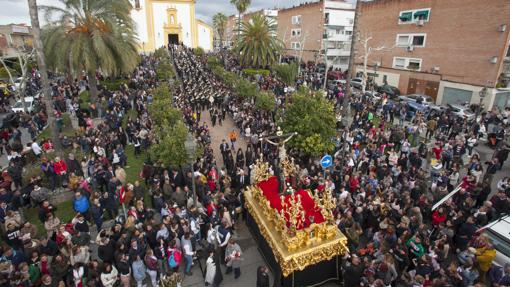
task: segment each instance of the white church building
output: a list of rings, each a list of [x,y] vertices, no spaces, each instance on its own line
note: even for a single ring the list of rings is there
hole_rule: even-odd
[[[213,50],[213,28],[203,21],[196,19],[195,12],[195,0],[130,0],[133,7],[131,14],[136,27],[140,44],[140,50],[146,52],[151,52],[160,47],[168,45],[169,43],[176,44],[182,43],[184,45],[193,48],[200,47],[206,51]]]

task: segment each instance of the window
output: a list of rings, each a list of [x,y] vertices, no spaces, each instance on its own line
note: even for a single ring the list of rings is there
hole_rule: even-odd
[[[393,61],[393,68],[397,69],[410,70],[418,71],[421,70],[422,60],[422,59],[413,58],[399,57],[395,57]]]
[[[344,33],[346,35],[352,35],[353,32],[348,30],[345,30]]]
[[[407,35],[398,35],[397,38],[397,46],[407,46],[409,45],[409,41],[410,37]]]
[[[292,24],[295,25],[299,25],[301,22],[301,15],[295,15],[297,16],[292,16]]]
[[[397,37],[396,42],[396,46],[403,47],[411,46],[411,45],[415,47],[425,47],[426,38],[426,34],[398,34]]]
[[[298,42],[291,42],[291,48],[294,50],[300,50],[301,46],[300,48],[300,43]]]
[[[429,8],[424,8],[426,9],[421,9],[402,11],[399,14],[399,24],[404,24],[415,23],[421,20],[425,22],[429,22],[430,13],[431,9]]]
[[[329,24],[329,13],[325,13],[325,24]]]
[[[141,9],[140,2],[140,0],[135,0],[135,6],[134,4],[135,8],[136,9]]]
[[[421,64],[421,60],[415,59],[409,59],[407,69],[412,70],[420,70]]]
[[[294,37],[299,37],[301,34],[301,29],[292,29],[291,32],[291,36]]]
[[[405,58],[395,58],[394,61],[394,68],[405,68],[406,60]]]
[[[412,45],[418,47],[423,47],[424,45],[425,40],[425,36],[421,35],[420,36],[416,35],[412,37]]]

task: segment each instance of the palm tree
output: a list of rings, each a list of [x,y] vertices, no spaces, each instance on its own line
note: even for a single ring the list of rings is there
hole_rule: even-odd
[[[213,24],[216,31],[218,35],[220,44],[219,45],[220,49],[224,48],[223,47],[224,34],[225,32],[228,19],[227,16],[222,13],[216,13],[213,17]]]
[[[43,31],[43,40],[49,67],[73,73],[85,70],[89,79],[91,101],[95,100],[98,93],[97,88],[96,73],[97,69],[108,75],[116,75],[130,72],[138,65],[137,40],[134,30],[134,24],[130,16],[132,7],[128,0],[59,0],[66,9],[50,6],[40,7],[46,14],[47,20],[54,19]]]
[[[243,22],[240,30],[241,34],[239,40],[236,44],[235,49],[240,55],[240,60],[242,65],[248,65],[254,67],[264,67],[272,64],[277,61],[279,53],[280,53],[283,47],[282,41],[276,37],[276,26],[275,21],[260,14],[256,14],[252,17],[250,22]]]
[[[47,71],[44,54],[42,41],[41,40],[41,34],[39,22],[37,4],[36,0],[28,0],[29,11],[30,15],[33,36],[34,48],[36,52],[39,72],[41,76],[43,99],[45,106],[48,119],[47,122],[51,132],[51,135],[55,150],[58,154],[62,151],[61,147],[58,128],[55,123],[54,111],[53,106],[52,98],[50,92],[50,84],[48,78]]]
[[[251,4],[251,0],[230,0],[230,3],[235,6],[238,12],[238,39],[240,38],[241,28],[241,21],[242,23],[241,14],[243,14],[245,12],[250,5]]]

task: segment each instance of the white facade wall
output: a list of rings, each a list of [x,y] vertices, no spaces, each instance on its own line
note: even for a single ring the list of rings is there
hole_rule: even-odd
[[[331,1],[326,1],[325,6],[324,15],[328,14],[328,23],[325,23],[325,31],[328,35],[324,46],[327,46],[328,66],[332,66],[334,68],[339,68],[343,71],[348,68],[350,52],[350,46],[352,38],[353,22],[355,13],[353,5],[346,3]]]
[[[386,80],[387,84],[392,86],[397,87],[399,86],[400,74],[377,70],[377,77],[374,77],[375,83],[380,86],[384,84],[383,80],[386,75]],[[356,73],[363,72],[363,67],[361,66],[357,66],[356,69]],[[367,67],[367,74],[371,74],[369,75],[375,74],[374,70]]]
[[[138,37],[138,40],[143,49],[143,45],[148,42],[147,24],[146,9],[146,5],[145,1],[140,1],[140,5],[141,9],[132,9],[131,14],[132,19],[133,19]]]
[[[182,29],[182,39],[178,40],[188,47],[192,46],[191,16],[190,9],[190,5],[185,3],[168,4],[164,3],[153,3],[154,26],[153,28],[155,32],[155,47],[157,48],[165,45],[165,37],[168,37],[164,32],[164,27],[168,21],[167,16],[167,8],[176,8],[177,12],[177,22],[181,25]]]
[[[436,100],[436,103],[441,104],[443,101],[444,88],[451,88],[465,90],[472,91],[472,95],[471,98],[470,103],[474,103],[478,104],[480,100],[479,93],[484,87],[467,84],[457,83],[446,81],[440,81],[440,83]],[[496,89],[488,89],[487,94],[483,100],[484,106],[491,109],[494,103]]]
[[[197,23],[198,27],[198,46],[205,50],[207,52],[212,50],[213,49],[211,40],[213,36],[212,34],[211,36],[212,31],[209,27],[199,22]]]

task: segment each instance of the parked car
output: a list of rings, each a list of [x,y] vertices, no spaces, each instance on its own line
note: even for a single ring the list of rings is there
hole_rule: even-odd
[[[489,237],[491,240],[496,250],[496,256],[494,260],[493,259],[493,264],[503,267],[506,263],[510,263],[510,232],[509,234],[510,226],[510,215],[506,215],[497,220],[492,222],[478,230],[478,233]]]
[[[456,116],[462,118],[467,118],[469,122],[470,121],[474,120],[475,116],[475,114],[471,111],[469,107],[467,106],[452,104],[447,104],[447,107],[450,112]]]
[[[12,111],[16,113],[25,111],[24,110],[24,106],[22,101],[21,100],[17,100],[11,108]],[[34,98],[32,97],[25,97],[24,99],[26,104],[27,112],[32,112],[34,108]]]
[[[399,96],[399,100],[409,103],[411,102],[416,103],[422,104],[427,106],[433,104],[434,104],[434,99],[431,97],[427,95],[419,94],[411,94],[409,95],[403,95]]]
[[[389,85],[382,85],[384,86],[380,86],[377,88],[377,92],[381,94],[386,93],[389,97],[391,99],[396,99],[400,94],[400,90],[397,88],[393,86]]]
[[[350,84],[353,88],[362,89],[363,83],[363,79],[359,77],[351,79]]]
[[[374,103],[375,103],[381,100],[382,99],[382,95],[375,91],[366,91],[364,94],[365,97],[369,99]]]
[[[422,104],[415,102],[407,102],[407,109],[406,120],[412,120],[416,114],[417,112],[421,112],[424,116],[426,119],[430,111],[429,107],[423,104]]]

